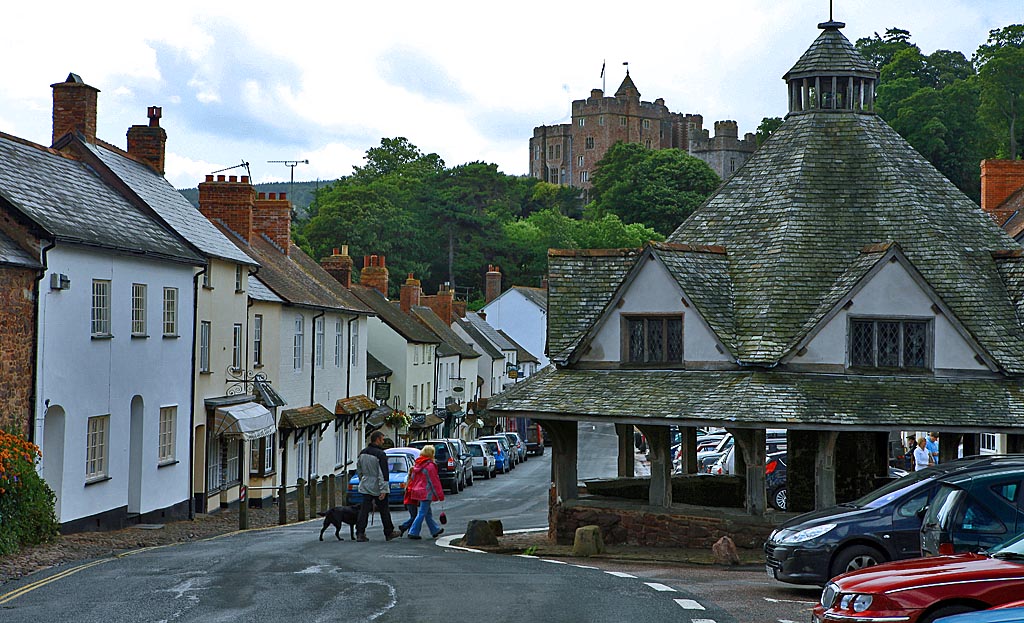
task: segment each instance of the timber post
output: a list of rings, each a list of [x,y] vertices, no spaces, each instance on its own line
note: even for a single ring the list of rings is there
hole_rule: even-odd
[[[815,458],[815,509],[819,510],[836,505],[836,467],[835,462],[836,444],[839,435],[838,431],[818,431],[818,440]]]
[[[331,474],[328,481],[328,489],[329,505],[327,508],[327,510],[336,506],[336,487],[337,475]]]
[[[666,426],[638,426],[647,439],[649,448],[650,466],[649,503],[652,506],[668,508],[672,503],[672,473],[673,463],[671,457],[671,441],[670,428]]]
[[[296,482],[296,490],[297,514],[298,512],[297,520],[300,522],[305,521],[305,487],[306,483],[304,479],[298,478]]]
[[[748,514],[756,516],[764,516],[767,504],[765,485],[766,442],[766,429],[727,429],[733,434],[735,447],[734,452],[734,460],[735,470],[740,476],[740,457],[744,466],[743,473],[746,483],[745,508]]]
[[[618,458],[617,465],[619,477],[631,477],[635,476],[635,451],[633,426],[626,424],[614,424],[615,428],[618,444]]]
[[[287,489],[285,485],[281,485],[278,489],[278,510],[279,518],[278,516],[279,525],[287,525]]]
[[[309,504],[310,511],[309,515],[311,519],[314,517],[318,509],[318,495],[319,481],[315,476],[310,480],[309,487],[309,497],[310,495]]]

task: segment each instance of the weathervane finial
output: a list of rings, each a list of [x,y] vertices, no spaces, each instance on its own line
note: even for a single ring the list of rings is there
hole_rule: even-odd
[[[830,8],[829,20],[830,22],[834,21],[833,16],[833,0],[829,0]]]

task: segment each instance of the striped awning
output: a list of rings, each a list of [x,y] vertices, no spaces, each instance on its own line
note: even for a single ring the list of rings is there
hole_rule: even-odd
[[[277,429],[273,416],[267,408],[254,402],[247,402],[238,404],[219,407],[214,411],[213,426],[213,435],[222,435],[228,437],[242,438],[249,441],[267,437],[274,434]]]

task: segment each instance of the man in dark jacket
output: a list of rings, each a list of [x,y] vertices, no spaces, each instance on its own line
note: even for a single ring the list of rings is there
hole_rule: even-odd
[[[399,536],[395,531],[390,514],[388,496],[390,490],[387,455],[381,447],[384,441],[384,434],[380,431],[374,431],[370,436],[369,445],[360,452],[357,461],[357,474],[360,480],[358,489],[363,495],[356,527],[356,540],[360,542],[368,542],[365,532],[371,510],[375,504],[381,517],[385,538],[388,541]]]

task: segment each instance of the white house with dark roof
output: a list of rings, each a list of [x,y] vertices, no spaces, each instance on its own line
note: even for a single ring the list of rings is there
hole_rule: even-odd
[[[54,150],[6,135],[0,136],[0,205],[25,238],[37,240],[44,272],[38,303],[37,380],[33,436],[45,456],[39,470],[57,496],[57,517],[65,531],[120,527],[135,521],[158,521],[187,516],[189,507],[189,448],[192,401],[193,274],[206,262],[200,251],[169,228],[136,194],[83,161],[83,154],[98,142],[95,135],[97,91],[72,73],[65,82],[54,84]]]
[[[512,286],[482,307],[480,311],[485,313],[487,322],[496,329],[503,331],[516,342],[537,358],[540,368],[550,363],[546,355],[547,327],[547,289],[522,286]]]

